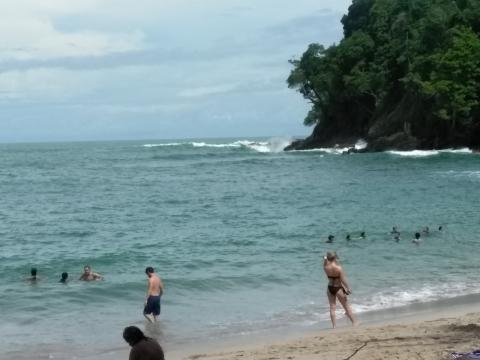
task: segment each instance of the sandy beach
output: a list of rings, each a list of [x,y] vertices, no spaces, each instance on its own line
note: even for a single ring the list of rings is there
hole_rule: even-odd
[[[425,317],[419,320],[414,318],[399,320],[395,323],[360,325],[354,328],[346,328],[319,331],[318,334],[270,344],[259,345],[249,348],[228,350],[219,353],[190,355],[186,359],[193,360],[263,360],[290,359],[303,360],[326,359],[347,360],[351,359],[360,360],[392,359],[405,360],[419,359],[428,360],[451,359],[450,354],[454,352],[463,352],[475,350],[480,347],[480,312],[462,314],[443,314],[439,317],[432,319]]]

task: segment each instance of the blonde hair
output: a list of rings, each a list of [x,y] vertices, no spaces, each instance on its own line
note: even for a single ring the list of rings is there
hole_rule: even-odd
[[[327,252],[326,257],[328,261],[332,261],[337,259],[337,255],[336,252]]]

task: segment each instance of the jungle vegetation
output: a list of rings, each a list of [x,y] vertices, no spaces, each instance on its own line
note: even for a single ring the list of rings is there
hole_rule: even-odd
[[[298,141],[293,147],[315,147],[362,138],[368,140],[370,150],[421,148],[425,149],[469,146],[480,149],[480,0],[354,0],[342,20],[344,36],[340,43],[327,47],[317,44],[310,44],[300,59],[289,60],[293,67],[287,81],[289,87],[298,90],[311,104],[311,109],[303,122],[314,127],[312,135],[304,141]]]

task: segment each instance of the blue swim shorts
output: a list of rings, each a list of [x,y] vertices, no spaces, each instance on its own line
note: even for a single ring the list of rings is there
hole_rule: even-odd
[[[145,306],[144,310],[144,314],[152,314],[156,316],[160,314],[161,307],[160,306],[160,296],[154,296],[150,295],[147,300],[147,304]]]

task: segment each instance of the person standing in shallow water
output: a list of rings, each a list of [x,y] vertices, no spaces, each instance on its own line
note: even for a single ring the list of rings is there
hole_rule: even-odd
[[[153,267],[147,267],[145,271],[148,278],[148,284],[146,297],[144,311],[144,315],[151,323],[155,322],[157,317],[160,313],[161,309],[160,304],[161,297],[163,293],[163,284],[161,279],[155,273]]]
[[[164,354],[163,350],[156,340],[146,337],[142,331],[138,328],[134,326],[130,326],[125,328],[123,333],[123,337],[127,343],[131,346],[131,352],[130,350],[129,360],[164,360]]]
[[[324,256],[324,263],[323,265],[325,273],[328,279],[327,295],[330,307],[330,315],[333,328],[336,328],[336,300],[338,299],[346,312],[346,315],[354,326],[356,322],[354,316],[348,301],[347,295],[351,294],[351,290],[347,282],[345,274],[338,262],[338,258],[335,252],[327,252],[326,256]]]

